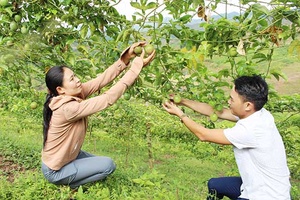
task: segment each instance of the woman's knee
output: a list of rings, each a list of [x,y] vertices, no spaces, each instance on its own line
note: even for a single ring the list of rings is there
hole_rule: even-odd
[[[116,165],[114,161],[109,157],[100,157],[102,161],[102,164],[105,164],[106,168],[105,173],[109,174],[113,173],[116,169]]]

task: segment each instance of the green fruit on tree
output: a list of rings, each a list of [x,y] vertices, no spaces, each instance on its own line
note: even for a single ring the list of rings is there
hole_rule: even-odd
[[[180,95],[176,94],[175,94],[173,98],[174,103],[180,103],[181,102],[181,98]]]
[[[28,31],[27,27],[23,26],[21,28],[21,33],[24,34],[28,33]]]
[[[4,21],[10,21],[10,16],[8,16],[8,15],[4,13],[0,15],[0,18]],[[1,1],[2,0],[0,0],[0,1]]]
[[[213,123],[214,122],[218,120],[218,117],[216,113],[214,113],[210,115],[210,119]]]
[[[217,99],[223,99],[224,95],[220,92],[215,92],[214,97]]]
[[[22,17],[19,15],[15,15],[14,18],[16,22],[21,22]]]
[[[144,47],[146,54],[151,54],[154,50],[154,46],[150,44],[149,44]]]
[[[0,5],[3,6],[7,6],[8,4],[8,0],[0,0]]]
[[[215,107],[216,106],[216,102],[212,100],[211,99],[208,103],[210,106]]]
[[[223,110],[223,106],[221,104],[217,104],[215,107],[216,110],[218,111],[222,111]]]
[[[167,92],[168,91],[172,89],[172,84],[169,82],[168,82],[164,84],[164,88]]]
[[[30,105],[31,110],[32,109],[36,109],[38,105],[36,102],[32,102]]]
[[[232,57],[236,57],[238,53],[236,48],[235,47],[231,47],[228,51],[228,56]]]
[[[12,46],[13,45],[13,41],[9,40],[6,42],[7,47],[8,46]]]
[[[17,30],[18,26],[18,24],[14,21],[13,20],[10,24],[10,30],[13,31]]]
[[[131,96],[129,93],[124,93],[126,94],[123,94],[124,99],[126,100],[130,100]]]
[[[24,50],[27,50],[25,51],[30,50],[30,44],[28,43],[27,42],[24,46]]]
[[[134,48],[134,53],[137,54],[141,54],[142,52],[142,47],[138,46]]]

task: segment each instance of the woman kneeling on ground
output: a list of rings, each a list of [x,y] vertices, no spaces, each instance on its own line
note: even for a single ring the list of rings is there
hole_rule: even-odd
[[[123,52],[118,60],[96,78],[85,83],[81,83],[72,70],[66,66],[59,66],[53,67],[47,72],[45,80],[49,91],[46,97],[43,114],[44,118],[43,131],[44,136],[42,154],[42,171],[45,177],[48,181],[57,185],[68,185],[72,188],[76,188],[84,184],[105,179],[109,175],[115,171],[116,167],[115,163],[111,158],[103,156],[96,156],[81,150],[83,144],[87,129],[88,116],[105,109],[113,104],[121,97],[128,87],[132,85],[138,76],[144,66],[148,65],[155,58],[155,51],[144,59],[144,50],[139,57],[134,52],[134,48],[138,46],[145,46],[147,42],[137,42],[132,45]],[[115,79],[122,71],[128,67],[132,58],[134,58],[129,69],[119,81],[103,94],[88,99],[86,98],[97,92]]]

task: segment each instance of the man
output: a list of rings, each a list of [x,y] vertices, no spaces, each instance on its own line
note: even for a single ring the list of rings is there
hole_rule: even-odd
[[[208,104],[194,101],[186,99],[182,99],[177,105],[167,101],[163,105],[164,109],[171,114],[178,116],[188,129],[198,137],[202,141],[210,142],[225,145],[233,145],[234,153],[240,175],[240,177],[228,177],[214,178],[209,180],[208,185],[209,192],[216,195],[221,200],[225,195],[231,199],[248,200],[286,200],[290,199],[290,190],[289,171],[286,158],[284,144],[275,124],[273,116],[263,107],[268,99],[268,84],[259,76],[256,75],[252,76],[243,76],[236,79],[230,94],[230,98],[228,101],[230,108],[217,113],[218,117],[224,119],[237,122],[234,127],[225,129],[209,129],[197,123],[190,118],[176,105],[185,106],[195,111],[208,116],[214,112],[213,108]]]

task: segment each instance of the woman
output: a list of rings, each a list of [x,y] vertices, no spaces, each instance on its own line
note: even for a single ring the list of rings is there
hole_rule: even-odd
[[[51,68],[47,73],[45,79],[49,92],[46,97],[43,114],[44,118],[43,131],[44,137],[42,153],[42,171],[46,179],[50,182],[59,185],[68,185],[72,188],[76,188],[83,184],[104,179],[115,170],[116,166],[111,158],[102,156],[95,156],[81,150],[87,130],[87,117],[108,107],[115,103],[122,95],[129,86],[133,84],[143,67],[147,65],[154,59],[155,51],[145,59],[145,54],[144,50],[138,58],[133,49],[138,46],[145,46],[147,42],[138,42],[129,47],[122,53],[120,58],[112,65],[96,78],[85,83],[81,83],[72,70],[65,66],[59,66]],[[87,97],[96,92],[108,84],[118,76],[129,65],[131,58],[134,58],[130,68],[118,82],[103,94],[87,99]]]

